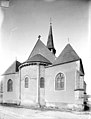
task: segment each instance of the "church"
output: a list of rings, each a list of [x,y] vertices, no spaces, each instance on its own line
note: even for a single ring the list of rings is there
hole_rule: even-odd
[[[40,40],[40,36],[39,35],[38,40],[36,43],[27,60],[22,63],[16,60],[4,73],[3,75],[3,79],[1,83],[0,92],[0,102],[3,103],[7,104],[7,103],[11,104],[24,105],[39,105],[43,106],[54,105],[58,107],[67,106],[68,104],[72,104],[83,105],[85,101],[86,89],[86,84],[84,80],[84,70],[82,62],[82,60],[77,54],[74,50],[72,46],[68,43],[64,48],[58,57],[55,56],[56,52],[56,50],[54,46],[52,29],[52,25],[50,22],[50,27],[48,36],[47,45],[46,45]]]

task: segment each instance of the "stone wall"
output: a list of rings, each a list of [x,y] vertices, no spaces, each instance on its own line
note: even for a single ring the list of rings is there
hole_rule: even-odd
[[[75,81],[75,103],[78,104],[83,104],[84,100],[84,76],[81,76],[80,73],[80,61],[77,61],[76,64],[76,68]]]
[[[62,103],[75,103],[75,91],[74,93],[75,85],[75,79],[76,63],[74,62],[70,62],[72,63],[68,63],[61,65],[57,65],[52,67],[46,68],[45,73],[45,81],[46,79],[45,88],[45,99],[47,103],[57,103],[55,102]],[[65,76],[65,89],[63,90],[55,90],[55,79],[56,75],[60,72],[62,72]]]
[[[28,65],[30,66],[25,66],[20,69],[20,75],[21,89],[21,97],[20,95],[21,100],[21,104],[24,105],[31,105],[36,103],[37,93],[37,65]],[[25,88],[25,78],[28,77],[29,81],[29,83],[28,88]]]
[[[41,83],[39,82],[41,81],[38,82],[40,76],[40,79],[42,76],[45,80],[45,69],[43,65],[38,66],[40,65],[27,65],[29,66],[25,66],[20,69],[20,73],[21,85],[21,105],[34,105],[38,103],[38,95],[39,97],[41,105],[42,104],[46,103],[45,102],[45,90],[44,88],[40,88],[39,91],[39,95],[38,93],[38,83]],[[25,88],[25,77],[28,77],[29,79],[29,87],[27,88]]]
[[[14,74],[4,75],[3,82],[3,103],[10,103],[19,104],[20,100],[19,99],[19,73]],[[7,89],[7,83],[10,78],[13,82],[13,91],[12,92],[8,92]]]

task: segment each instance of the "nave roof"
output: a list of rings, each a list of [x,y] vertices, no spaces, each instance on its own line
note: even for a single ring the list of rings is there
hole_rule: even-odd
[[[16,60],[16,61],[13,62],[13,64],[11,64],[11,66],[5,71],[3,75],[13,74],[18,72],[19,70],[19,66],[22,64],[20,62]]]

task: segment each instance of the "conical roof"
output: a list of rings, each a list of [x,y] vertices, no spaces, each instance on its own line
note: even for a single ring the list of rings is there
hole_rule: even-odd
[[[5,75],[15,73],[19,71],[18,67],[22,64],[18,61],[14,61],[16,62],[12,62],[14,63],[5,71],[3,75]]]
[[[51,49],[54,54],[56,53],[55,47],[54,49],[53,37],[52,30],[52,26],[50,22],[50,28],[48,38],[47,44],[47,48],[51,51]]]
[[[38,54],[42,55],[43,57],[47,59],[52,63],[54,62],[56,57],[55,57],[50,51],[43,43],[39,38],[33,49],[29,57],[28,56],[28,60],[31,60],[32,57]]]
[[[56,60],[53,64],[53,65],[66,63],[74,61],[81,59],[80,58],[74,50],[70,44],[67,44],[66,46]]]
[[[48,48],[52,48],[53,49],[54,48],[53,37],[52,30],[52,26],[50,24],[50,28],[48,37],[47,46]]]
[[[40,54],[37,54],[35,55],[26,61],[29,62],[38,62],[42,63],[51,64],[51,62]]]

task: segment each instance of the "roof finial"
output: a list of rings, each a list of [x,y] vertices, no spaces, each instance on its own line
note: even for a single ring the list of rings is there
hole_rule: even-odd
[[[41,36],[41,35],[39,35],[38,38],[39,41]]]
[[[52,18],[50,16],[50,27],[52,24]]]

